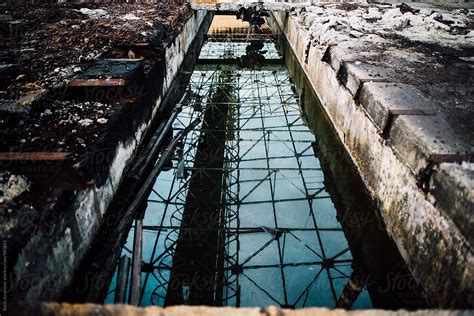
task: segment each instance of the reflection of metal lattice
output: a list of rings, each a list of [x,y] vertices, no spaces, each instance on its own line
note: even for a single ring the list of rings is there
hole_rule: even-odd
[[[217,169],[222,173],[221,201],[217,204],[223,215],[217,229],[223,251],[217,258],[215,293],[215,305],[244,306],[264,306],[275,304],[284,307],[333,306],[350,275],[352,258],[333,205],[324,187],[324,178],[317,159],[312,152],[311,144],[314,138],[301,116],[298,99],[284,65],[272,65],[271,71],[264,68],[260,70],[238,69],[223,71],[197,66],[192,76],[187,93],[186,105],[174,126],[175,133],[185,128],[197,117],[218,106],[219,102],[211,97],[215,91],[224,85],[232,85],[231,96],[225,98],[228,108],[225,132],[223,167]],[[179,234],[196,228],[181,225],[192,179],[217,170],[205,166],[195,167],[196,152],[206,130],[201,124],[185,137],[183,144],[183,160],[174,159],[172,171],[161,173],[148,200],[148,206],[144,220],[142,291],[141,305],[164,305],[167,293]],[[245,45],[209,41],[203,48],[200,58],[233,58],[245,52]],[[281,58],[274,46],[265,43],[266,57]],[[187,297],[191,288],[182,283],[183,296]],[[127,244],[132,242],[131,236]]]

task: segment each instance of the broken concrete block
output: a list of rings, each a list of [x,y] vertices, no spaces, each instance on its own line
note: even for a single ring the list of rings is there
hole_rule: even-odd
[[[130,82],[138,81],[144,77],[143,62],[140,60],[133,60],[121,59],[117,60],[111,59],[106,59],[104,60],[98,60],[90,67],[84,72],[82,79],[102,79],[119,78],[124,79]]]
[[[362,62],[355,61],[357,62],[344,62],[340,69],[338,73],[338,79],[342,85],[343,85],[350,91],[353,96],[356,96],[359,90],[361,83],[366,82],[374,81],[381,82],[386,82],[397,81],[396,78],[397,78],[395,70],[374,65]]]
[[[437,109],[437,105],[433,100],[428,98],[414,86],[405,84],[397,83],[369,82],[363,84],[359,97],[359,101],[366,111],[381,133],[388,132],[390,128],[389,124],[393,116],[402,115],[436,115]]]
[[[408,164],[412,171],[416,174],[431,162],[459,162],[472,160],[473,156],[470,145],[464,142],[455,134],[454,130],[446,121],[442,114],[434,116],[406,115],[401,115],[396,117],[390,130],[390,134],[388,138],[389,142],[395,149],[401,160]]]

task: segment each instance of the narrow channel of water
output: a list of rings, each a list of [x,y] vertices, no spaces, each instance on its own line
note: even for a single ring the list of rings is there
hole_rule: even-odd
[[[161,306],[180,304],[231,306],[263,306],[274,305],[289,308],[316,306],[333,307],[348,300],[356,308],[383,307],[387,308],[418,307],[424,304],[418,288],[404,265],[355,169],[292,54],[285,45],[279,51],[267,28],[262,34],[245,34],[240,24],[222,33],[217,15],[208,40],[204,45],[187,89],[182,111],[173,125],[173,134],[188,132],[177,147],[168,171],[161,172],[148,199],[148,204],[143,221],[143,245],[140,304]],[[122,250],[122,256],[132,257],[134,228]],[[105,303],[113,303],[117,277],[115,274]],[[190,129],[193,122],[200,122]]]

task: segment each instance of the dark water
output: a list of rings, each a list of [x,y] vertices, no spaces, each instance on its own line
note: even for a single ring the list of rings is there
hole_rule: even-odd
[[[160,174],[148,199],[148,205],[143,222],[143,263],[141,305],[199,304],[233,306],[263,306],[274,305],[291,308],[314,306],[334,307],[350,279],[362,289],[352,299],[355,308],[383,307],[387,308],[418,307],[424,304],[418,288],[404,265],[355,169],[288,47],[277,49],[271,37],[251,35],[246,40],[214,39],[211,34],[203,48],[187,89],[182,111],[173,125],[174,136],[198,118],[202,121],[185,136],[174,156],[171,169]],[[134,232],[133,228],[121,254],[132,257]],[[105,302],[113,302],[116,279],[115,275]]]

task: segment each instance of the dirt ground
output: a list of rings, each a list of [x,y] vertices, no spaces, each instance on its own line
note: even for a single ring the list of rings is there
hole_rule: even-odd
[[[148,43],[155,47],[159,47],[168,39],[177,33],[190,15],[187,5],[180,0],[159,2],[159,4],[111,4],[107,5],[87,4],[21,5],[10,5],[0,9],[0,23],[4,24],[2,36],[6,39],[0,43],[0,60],[3,65],[12,64],[9,76],[5,76],[0,91],[0,95],[8,99],[34,91],[70,78],[81,71],[91,59],[121,44]]]
[[[114,114],[122,108],[124,100],[112,102],[77,101],[68,97],[66,88],[69,81],[80,76],[94,62],[95,58],[121,58],[138,59],[143,57],[132,50],[116,50],[120,46],[137,44],[146,45],[158,52],[178,33],[191,14],[188,4],[180,0],[164,1],[157,4],[110,4],[106,5],[90,4],[56,4],[16,5],[0,6],[1,35],[3,39],[0,43],[0,152],[56,151],[77,153],[75,158],[104,133]]]
[[[0,154],[24,152],[70,153],[68,166],[88,159],[86,154],[117,129],[116,117],[120,115],[123,121],[124,106],[134,102],[134,98],[128,99],[122,97],[103,100],[95,100],[71,94],[67,87],[71,80],[79,78],[95,63],[106,58],[118,58],[142,61],[145,69],[152,59],[159,59],[166,46],[180,31],[192,13],[186,2],[181,0],[169,0],[154,4],[73,4],[69,3],[43,4],[0,4]],[[8,251],[13,251],[26,241],[24,235],[31,233],[32,225],[39,221],[43,210],[56,203],[62,189],[34,183],[28,177],[3,167],[4,160],[0,165],[0,237],[15,236]],[[144,45],[154,52],[153,56],[142,56],[140,51],[122,48],[135,44]]]

